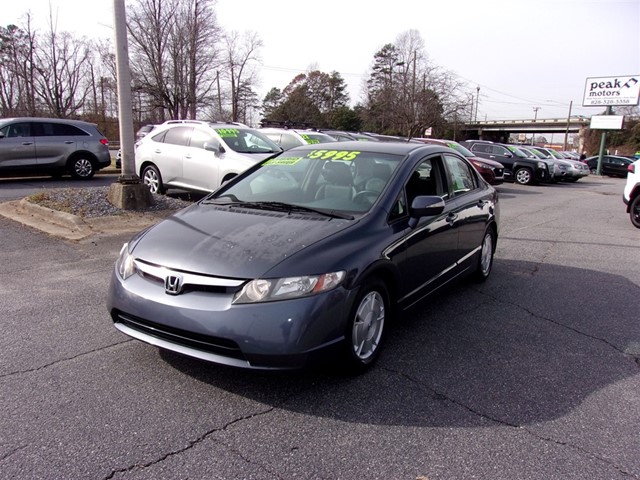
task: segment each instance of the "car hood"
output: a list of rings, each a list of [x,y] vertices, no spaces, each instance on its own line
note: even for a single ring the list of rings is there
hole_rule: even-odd
[[[350,226],[354,221],[314,215],[286,214],[270,211],[236,208],[200,203],[175,214],[150,229],[136,242],[132,253],[136,258],[167,268],[233,278],[256,278],[267,276],[270,269],[293,256],[309,246]]]
[[[503,164],[497,161],[490,159],[474,156],[470,157],[467,157],[471,160],[476,160],[476,161],[484,163],[491,166],[495,168],[501,168],[499,169],[505,168]]]

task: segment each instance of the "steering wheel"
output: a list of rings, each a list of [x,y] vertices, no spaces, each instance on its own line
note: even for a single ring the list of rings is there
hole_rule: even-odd
[[[354,203],[365,204],[369,206],[373,204],[378,197],[379,196],[379,192],[371,190],[364,190],[357,193],[353,198]]]

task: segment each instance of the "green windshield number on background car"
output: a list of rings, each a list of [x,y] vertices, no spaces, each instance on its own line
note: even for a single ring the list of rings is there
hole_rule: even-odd
[[[326,150],[314,150],[308,154],[307,153],[307,158],[325,160],[329,159],[334,160],[344,160],[348,161],[353,160],[362,152],[356,151],[348,151]]]
[[[215,131],[223,138],[238,137],[239,133],[239,129],[216,129]]]
[[[277,157],[273,159],[267,160],[263,165],[263,166],[274,165],[294,165],[299,162],[303,158],[301,157]]]
[[[319,140],[310,138],[309,135],[305,134],[301,134],[301,136],[307,143],[308,144],[319,144],[320,142]]]

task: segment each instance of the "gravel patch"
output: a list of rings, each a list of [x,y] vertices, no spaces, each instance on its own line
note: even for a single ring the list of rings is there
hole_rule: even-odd
[[[109,187],[96,187],[94,188],[72,188],[48,190],[29,196],[28,201],[41,206],[87,218],[122,215],[132,211],[117,208],[108,201]],[[191,202],[163,195],[152,194],[153,205],[137,212],[178,210],[193,204]]]

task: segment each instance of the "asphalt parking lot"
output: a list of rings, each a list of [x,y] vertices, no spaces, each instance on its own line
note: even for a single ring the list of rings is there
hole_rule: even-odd
[[[127,232],[70,242],[0,217],[2,256],[0,308],[4,329],[0,345],[0,477],[22,479],[174,479],[178,478],[309,479],[625,479],[640,478],[640,232],[631,225],[622,202],[623,179],[588,177],[574,184],[530,187],[508,184],[499,186],[502,214],[496,261],[491,278],[480,286],[466,282],[420,305],[397,321],[377,365],[364,376],[349,378],[322,371],[270,374],[223,368],[163,351],[127,338],[114,329],[104,306],[111,268]]]

